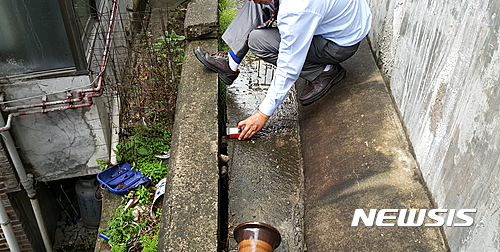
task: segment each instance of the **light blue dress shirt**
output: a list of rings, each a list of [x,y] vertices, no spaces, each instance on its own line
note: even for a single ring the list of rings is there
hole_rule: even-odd
[[[312,39],[314,35],[321,35],[326,39],[330,40],[341,46],[351,46],[362,40],[368,33],[371,27],[371,12],[365,0],[280,0],[279,10],[277,20],[277,25],[280,33],[281,39],[275,75],[265,98],[261,104],[259,110],[270,117],[281,103],[282,103],[291,87],[298,78],[306,58]]]

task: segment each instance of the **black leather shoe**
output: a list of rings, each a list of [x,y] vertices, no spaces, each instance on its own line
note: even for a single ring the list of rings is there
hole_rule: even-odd
[[[218,52],[210,55],[207,51],[200,47],[194,47],[193,51],[195,55],[202,64],[209,69],[213,71],[218,73],[219,78],[227,85],[231,85],[236,78],[237,78],[239,74],[239,70],[233,72],[229,66],[229,57],[227,52]]]
[[[337,64],[332,66],[332,67],[329,71],[323,72],[314,80],[311,82],[307,81],[305,86],[299,98],[300,103],[305,106],[313,103],[318,100],[327,93],[328,90],[335,84],[339,82],[344,78],[346,71],[343,67]]]

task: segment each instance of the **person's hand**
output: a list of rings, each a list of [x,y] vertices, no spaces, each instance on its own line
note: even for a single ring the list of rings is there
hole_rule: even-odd
[[[250,138],[257,132],[262,129],[267,121],[267,120],[271,117],[266,115],[259,110],[259,111],[246,119],[238,123],[238,128],[240,131],[242,127],[244,127],[243,131],[240,134],[238,138],[240,140],[244,140]]]

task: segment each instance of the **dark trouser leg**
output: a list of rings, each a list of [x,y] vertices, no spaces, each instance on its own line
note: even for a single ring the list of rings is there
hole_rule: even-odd
[[[273,12],[274,6],[274,2],[269,5],[256,4],[252,1],[246,1],[222,36],[222,38],[235,54],[238,58],[243,59],[249,49],[248,47],[247,40],[249,33],[255,28],[260,25],[265,21],[268,20]]]
[[[357,50],[359,46],[359,43],[355,45],[346,47],[339,46],[333,42],[326,39],[319,35],[314,36],[300,76],[305,79],[311,81],[317,78],[328,64],[339,64],[352,56]],[[258,57],[265,61],[276,65],[279,50],[280,36],[277,28],[268,28],[251,31],[249,38],[248,43],[250,51]]]
[[[355,44],[356,45],[346,47],[340,46],[329,40],[325,39],[322,36],[318,35],[314,37],[307,55],[305,63],[301,72],[301,77],[307,80],[312,81],[318,77],[326,66],[327,65],[331,65],[338,64],[344,61],[353,56],[359,47],[359,43]]]

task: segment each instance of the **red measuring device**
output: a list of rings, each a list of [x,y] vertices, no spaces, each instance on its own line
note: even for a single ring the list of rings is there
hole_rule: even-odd
[[[241,132],[244,128],[243,126],[241,130],[238,129],[238,127],[227,127],[226,130],[226,135],[230,137],[228,138],[238,138]]]

